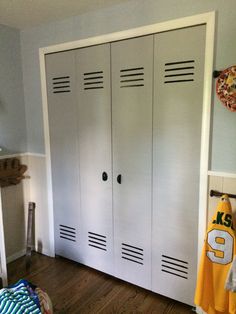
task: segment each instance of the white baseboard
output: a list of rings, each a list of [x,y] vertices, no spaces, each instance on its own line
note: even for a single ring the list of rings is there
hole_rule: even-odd
[[[17,259],[26,255],[26,250],[24,249],[22,250],[17,252],[7,257],[7,264],[16,260]],[[51,257],[55,257],[55,255],[53,255],[49,249],[43,249],[41,253],[41,251],[38,253]],[[34,248],[33,251],[35,250]]]
[[[42,251],[38,251],[39,253],[45,255],[49,257],[53,257],[54,259],[55,255],[51,252],[51,250],[46,248],[45,250],[43,247]]]
[[[12,255],[7,257],[7,263],[9,263],[25,255],[26,254],[26,250],[24,249],[22,250],[17,252]]]
[[[199,314],[207,314],[199,307],[196,308],[196,313]]]

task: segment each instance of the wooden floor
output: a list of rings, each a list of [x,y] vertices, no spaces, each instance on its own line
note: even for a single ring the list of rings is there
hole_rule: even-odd
[[[190,307],[146,290],[120,280],[87,267],[62,258],[51,258],[38,254],[34,253],[32,257],[32,264],[30,272],[26,273],[25,268],[25,259],[21,258],[13,262],[8,265],[9,284],[14,283],[21,278],[24,278],[39,286],[48,292],[54,307],[54,313],[62,314],[103,313],[135,313],[178,314],[193,313]]]

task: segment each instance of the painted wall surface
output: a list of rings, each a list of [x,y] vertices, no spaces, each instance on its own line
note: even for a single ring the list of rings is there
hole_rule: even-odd
[[[63,21],[25,30],[21,34],[21,43],[23,62],[24,90],[26,109],[28,141],[28,150],[37,153],[44,153],[42,103],[40,86],[39,55],[38,49],[42,47],[99,35],[141,26],[212,11],[216,11],[217,15],[216,28],[215,61],[215,69],[223,69],[236,63],[235,57],[236,53],[235,35],[236,33],[236,4],[235,0],[197,0],[131,0],[129,2],[94,12],[71,18]],[[232,172],[236,172],[236,143],[235,139],[236,129],[236,113],[232,113],[225,109],[214,96],[212,114],[212,139],[210,164],[209,169],[214,170]]]
[[[12,153],[25,152],[27,147],[25,111],[23,89],[23,82],[21,56],[20,33],[18,30],[8,27],[0,25],[0,146],[3,150],[0,155]]]

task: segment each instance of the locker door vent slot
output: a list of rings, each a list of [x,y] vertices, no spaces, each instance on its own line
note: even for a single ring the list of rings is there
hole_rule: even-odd
[[[143,250],[144,249],[136,247],[128,244],[122,243],[122,250],[121,248],[122,254],[121,258],[132,262],[134,262],[143,265],[143,259],[144,255]]]
[[[55,94],[60,93],[66,93],[71,92],[70,80],[70,76],[63,76],[59,77],[54,77],[52,80],[53,93]]]
[[[172,275],[186,279],[188,279],[188,262],[172,257],[164,255],[162,255],[161,266],[161,271],[169,274]]]
[[[59,225],[59,230],[60,238],[74,242],[76,242],[76,229],[72,227],[64,225]]]
[[[88,245],[91,247],[99,249],[105,251],[107,251],[107,241],[106,236],[99,234],[91,232],[88,232]]]
[[[120,72],[120,88],[136,87],[140,87],[144,86],[144,68],[142,67],[138,67],[136,68],[121,69]]]
[[[165,63],[165,69],[164,82],[165,84],[172,83],[177,83],[190,82],[194,81],[195,60],[187,60],[185,61],[180,61]]]
[[[104,88],[104,78],[103,71],[97,71],[93,72],[88,72],[83,74],[84,90],[102,89]]]

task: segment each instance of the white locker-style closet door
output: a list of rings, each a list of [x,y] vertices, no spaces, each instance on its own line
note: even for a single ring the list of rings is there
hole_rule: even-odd
[[[150,289],[151,285],[151,190],[152,164],[152,90],[153,46],[153,36],[147,36],[138,38],[112,43],[112,110],[113,160],[113,195],[114,217],[114,239],[115,261],[115,276],[143,287]]]
[[[111,274],[113,270],[113,236],[112,195],[111,143],[111,97],[110,74],[110,44],[105,44],[79,49],[76,51],[77,84],[78,100],[79,150],[81,206],[81,221],[83,232],[83,254],[82,259],[83,263],[100,270]]]
[[[50,133],[51,164],[52,168],[53,201],[54,211],[55,237],[55,250],[56,254],[78,261],[80,261],[80,241],[81,231],[79,227],[80,215],[79,185],[78,178],[78,162],[76,101],[75,82],[75,51],[58,53],[46,55],[46,69],[47,81],[48,103],[49,129]]]
[[[177,30],[155,35],[154,54],[154,151],[153,164],[154,168],[153,213],[152,274],[152,290],[166,296],[189,304],[193,304],[194,291],[196,282],[197,264],[198,222],[201,134],[202,116],[205,41],[205,25]]]

